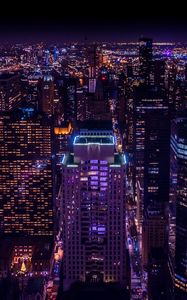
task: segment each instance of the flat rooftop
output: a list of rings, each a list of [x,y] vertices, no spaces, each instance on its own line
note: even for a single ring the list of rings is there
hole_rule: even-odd
[[[89,135],[87,136],[76,136],[74,140],[74,145],[78,145],[95,144],[110,145],[114,145],[114,137],[112,136],[98,136],[100,135],[96,136],[95,135],[93,136]]]

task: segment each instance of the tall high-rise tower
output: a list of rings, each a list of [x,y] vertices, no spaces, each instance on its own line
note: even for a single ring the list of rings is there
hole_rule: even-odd
[[[174,260],[174,264],[173,277],[176,289],[176,299],[182,300],[186,299],[187,295],[187,118],[180,117],[172,121],[171,136],[171,155],[170,172],[171,176],[170,205],[175,208],[171,211],[171,216],[174,223],[171,227],[171,234],[174,228],[174,237],[170,236],[170,244],[171,256],[173,253]]]
[[[89,45],[87,49],[88,60],[89,68],[89,93],[95,93],[96,87],[96,79],[98,75],[98,70],[100,63],[101,59],[101,51],[98,46],[99,45],[93,44],[91,45]]]
[[[15,74],[1,74],[0,77],[0,111],[3,112],[12,110],[13,108],[17,106],[21,99],[21,90],[19,76]]]
[[[150,76],[152,60],[152,39],[148,38],[140,38],[139,41],[139,51],[140,69],[140,76],[144,83],[149,84],[150,82]]]
[[[50,75],[45,75],[41,83],[40,87],[39,104],[39,110],[49,115],[53,115],[54,113],[54,95],[55,97],[54,88],[54,84],[53,77]]]
[[[135,172],[136,180],[139,180],[143,187],[144,184],[142,184],[144,178],[145,158],[146,152],[149,156],[149,151],[145,152],[145,146],[151,147],[158,159],[161,159],[160,150],[156,151],[156,147],[165,147],[159,144],[159,140],[164,139],[164,137],[159,136],[159,133],[166,136],[167,135],[166,131],[168,127],[164,129],[164,133],[158,131],[156,124],[158,119],[159,124],[164,128],[164,126],[160,120],[166,120],[165,116],[169,115],[168,114],[168,105],[165,92],[159,88],[152,86],[140,86],[135,89],[134,94],[134,115],[133,119],[134,121],[133,128],[134,132],[133,136],[134,144],[134,152]],[[149,157],[149,161],[154,158]],[[149,145],[149,138],[151,142]],[[148,155],[147,158],[148,161]]]
[[[80,280],[84,282],[118,282],[125,284],[126,280],[125,237],[125,186],[124,182],[125,174],[125,159],[124,155],[116,154],[114,150],[114,137],[110,135],[105,135],[97,131],[92,131],[75,137],[74,142],[74,153],[63,157],[63,180],[62,185],[63,195],[62,212],[63,216],[64,256],[64,289],[68,289],[73,282]]]
[[[134,170],[136,186],[136,190],[139,185],[142,189],[142,199],[139,199],[140,205],[139,217],[143,216],[143,220],[139,219],[138,222],[141,227],[141,221],[143,221],[142,235],[143,251],[143,261],[144,265],[148,265],[149,254],[152,248],[166,248],[167,244],[167,219],[165,215],[165,207],[168,202],[169,186],[169,135],[170,131],[169,129],[168,106],[166,99],[166,96],[163,90],[154,86],[140,86],[135,91],[134,118],[134,146],[135,170]]]
[[[34,116],[34,112],[32,108],[26,108],[1,116],[0,129],[0,218],[0,233],[5,235],[14,234],[12,235],[37,236],[53,236],[53,185],[52,140],[52,129],[49,120],[42,116]]]

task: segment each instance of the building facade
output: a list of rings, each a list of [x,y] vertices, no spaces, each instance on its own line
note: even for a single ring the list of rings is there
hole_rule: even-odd
[[[124,155],[116,154],[114,150],[114,136],[101,134],[98,130],[89,134],[76,136],[74,142],[74,153],[64,156],[63,163],[63,176],[62,188],[63,192],[62,209],[62,213],[64,217],[63,223],[64,249],[64,289],[68,289],[72,283],[79,280],[85,282],[119,282],[125,284],[126,280],[125,222],[125,186],[124,182],[125,170],[125,160]]]
[[[148,38],[140,38],[139,41],[139,55],[140,71],[139,73],[140,77],[145,84],[150,84],[150,77],[152,62],[152,39]]]
[[[171,209],[170,211],[171,221],[173,221],[173,227],[175,234],[175,239],[170,235],[170,245],[171,255],[174,254],[174,266],[172,275],[176,290],[176,298],[181,300],[186,299],[187,295],[187,220],[186,222],[187,216],[187,118],[182,117],[176,119],[172,121],[171,136],[171,147],[170,180],[171,184],[170,195],[170,203]]]
[[[21,99],[21,86],[20,80],[18,75],[14,74],[1,74],[0,77],[0,111],[3,112],[12,110],[13,108],[17,106]]]
[[[26,108],[12,114],[8,114],[1,117],[0,130],[0,188],[1,192],[0,197],[0,228],[1,234],[8,234],[49,236],[53,236],[53,170],[52,129],[49,121],[44,117],[31,115],[34,113],[32,108]]]

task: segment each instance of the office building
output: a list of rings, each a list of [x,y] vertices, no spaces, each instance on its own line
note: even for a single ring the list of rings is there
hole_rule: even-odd
[[[109,103],[109,100],[114,99],[117,97],[117,92],[116,87],[112,86],[110,82],[109,81],[109,75],[108,71],[104,69],[105,70],[101,70],[96,82],[96,87],[95,94],[89,94],[88,99],[88,111],[89,119],[92,120],[96,120],[100,121],[104,120],[107,121],[111,120],[111,115]]]
[[[172,299],[168,297],[169,293],[168,288],[168,275],[167,260],[162,248],[155,248],[157,249],[152,249],[149,256],[148,275],[148,296],[150,300],[167,300]]]
[[[33,108],[27,108],[19,109],[11,114],[1,115],[0,132],[0,152],[1,156],[0,161],[0,188],[1,192],[0,197],[0,231],[2,235],[6,235],[41,236],[49,236],[53,237],[54,230],[53,209],[53,169],[52,130],[49,120],[44,117],[35,115]]]
[[[75,122],[77,118],[77,92],[76,94],[77,86],[77,79],[72,77],[64,77],[63,86],[63,103],[64,121],[67,122]]]
[[[88,82],[89,89],[89,93],[95,93],[96,89],[96,79],[98,76],[98,72],[99,66],[101,66],[102,61],[102,57],[101,50],[97,44],[94,44],[87,46],[87,57],[89,69],[88,70],[89,79]]]
[[[153,86],[139,86],[134,89],[133,118],[134,123],[133,126],[134,163],[134,172],[135,182],[140,181],[141,188],[144,188],[144,179],[145,157],[145,145],[149,146],[149,141],[152,140],[151,144],[153,144],[152,150],[158,152],[157,155],[158,159],[161,159],[160,149],[159,151],[154,150],[154,143],[157,147],[165,147],[160,144],[161,137],[158,135],[160,134],[164,135],[161,140],[164,140],[164,136],[167,138],[168,125],[166,127],[163,134],[158,130],[156,129],[155,125],[158,121],[160,125],[163,129],[165,125],[161,121],[166,119],[168,124],[167,116],[168,114],[168,105],[166,96],[165,92],[161,89],[157,87]],[[154,136],[154,131],[158,131],[155,134],[155,139]],[[147,128],[149,132],[145,132]],[[151,127],[151,122],[153,124]]]
[[[165,60],[155,59],[152,62],[151,66],[150,77],[150,84],[153,85],[158,86],[162,88],[165,88],[165,77],[166,79],[165,64],[166,66]]]
[[[102,133],[98,130],[84,132],[74,138],[74,152],[64,156],[63,161],[62,187],[63,193],[62,209],[63,221],[64,253],[64,289],[67,290],[73,282],[77,281],[88,282],[118,282],[125,286],[127,280],[126,275],[126,271],[125,206],[125,159],[124,155],[115,153],[114,136]]]
[[[140,78],[144,84],[150,84],[150,76],[152,64],[152,39],[148,38],[140,38],[139,41],[139,55],[140,70],[139,72]]]
[[[145,212],[144,213],[143,219],[142,234],[142,261],[144,266],[147,267],[150,263],[149,259],[152,251],[154,249],[162,249],[163,253],[167,253],[167,244],[168,240],[167,225],[167,219],[163,212],[162,206],[160,209],[158,206],[156,207],[147,208]]]
[[[165,92],[160,88],[153,86],[141,86],[135,89],[134,118],[134,134],[133,138],[134,144],[134,180],[138,203],[137,218],[140,229],[142,223],[142,239],[143,261],[144,266],[147,266],[150,252],[152,248],[158,247],[163,248],[167,251],[167,220],[165,211],[169,198],[169,143],[170,125],[168,115],[168,107]],[[142,199],[140,197],[140,190]]]
[[[39,85],[39,110],[44,113],[45,113],[50,116],[54,114],[54,104],[55,106],[54,99],[54,95],[55,97],[54,90],[54,84],[53,77],[50,75],[45,75]]]
[[[13,108],[17,106],[21,99],[21,89],[19,76],[13,73],[4,73],[0,75],[0,111],[3,112],[12,110]]]
[[[87,89],[84,87],[79,87],[76,92],[77,104],[77,120],[82,121],[84,121],[88,119],[89,118],[88,107],[88,96]]]
[[[170,195],[170,204],[171,208],[172,208],[170,212],[172,224],[170,224],[172,231],[171,233],[175,232],[175,237],[170,236],[170,254],[174,256],[173,259],[174,263],[172,275],[176,290],[176,299],[182,300],[186,299],[187,295],[187,220],[187,154],[187,117],[179,117],[172,121],[171,134],[171,145],[170,180],[171,184]]]
[[[145,122],[145,138],[144,161],[144,208],[151,206],[161,205],[169,202],[169,155],[168,155],[170,147],[170,121],[167,112],[156,110],[154,113],[153,111],[146,115]]]

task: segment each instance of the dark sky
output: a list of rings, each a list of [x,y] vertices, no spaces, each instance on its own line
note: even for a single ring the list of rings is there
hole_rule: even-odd
[[[63,6],[64,0],[60,2],[54,1],[43,3],[40,8],[38,3],[33,1],[25,2],[28,7],[23,7],[16,2],[10,13],[8,7],[4,9],[4,13],[1,17],[0,22],[0,41],[8,41],[25,41],[46,40],[57,41],[76,40],[83,41],[86,35],[88,41],[97,40],[113,40],[118,41],[122,40],[131,41],[136,41],[140,35],[152,37],[156,41],[187,41],[187,18],[185,15],[185,8],[178,7],[176,2],[173,11],[171,6],[164,8],[163,5],[164,1],[160,2],[150,2],[150,8],[142,2],[137,5],[134,1],[130,0],[129,3],[124,1],[122,6],[119,2],[115,0],[112,5],[108,2],[88,0],[87,5],[80,1],[75,4],[70,1],[72,0],[67,0],[66,6]]]

